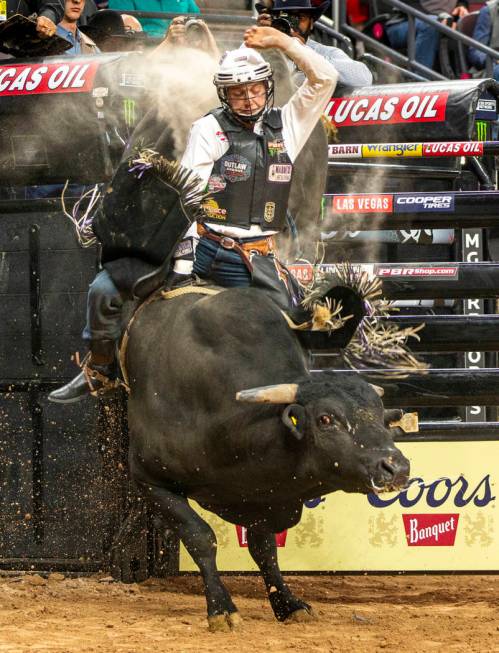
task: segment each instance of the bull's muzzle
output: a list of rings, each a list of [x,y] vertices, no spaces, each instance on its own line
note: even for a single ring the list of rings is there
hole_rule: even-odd
[[[395,452],[382,458],[377,462],[374,474],[371,478],[371,489],[376,493],[404,489],[407,485],[409,480],[410,468],[410,462],[399,452]]]

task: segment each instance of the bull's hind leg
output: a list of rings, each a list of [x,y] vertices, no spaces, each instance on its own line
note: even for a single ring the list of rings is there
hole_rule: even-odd
[[[203,579],[208,611],[208,621],[210,630],[227,630],[235,628],[240,623],[241,619],[227,589],[221,581],[216,564],[216,557],[217,543],[215,534],[208,524],[189,506],[187,499],[162,488],[141,484],[141,489],[145,496],[152,505],[155,511],[159,512],[166,528],[170,528],[176,533],[199,568]]]
[[[294,596],[284,581],[278,564],[276,543],[274,534],[262,529],[248,528],[247,535],[248,547],[250,554],[262,573],[272,608],[276,617],[280,621],[310,621],[316,618],[310,605]]]

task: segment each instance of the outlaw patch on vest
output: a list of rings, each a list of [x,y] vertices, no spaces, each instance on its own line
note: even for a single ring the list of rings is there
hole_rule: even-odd
[[[264,220],[269,223],[273,221],[275,214],[275,210],[276,206],[274,202],[268,202],[265,204],[264,213]]]
[[[212,199],[208,199],[203,205],[204,210],[208,217],[209,218],[220,220],[227,220],[227,210],[220,207],[218,203]]]
[[[221,171],[224,178],[228,181],[233,183],[236,182],[247,181],[251,175],[251,169],[252,167],[250,161],[246,158],[236,154],[226,156],[221,159]]]
[[[293,166],[289,164],[273,164],[269,166],[268,179],[270,182],[279,183],[289,183],[291,179]]]
[[[225,190],[227,183],[221,175],[211,175],[208,181],[207,190],[211,193],[216,193]]]

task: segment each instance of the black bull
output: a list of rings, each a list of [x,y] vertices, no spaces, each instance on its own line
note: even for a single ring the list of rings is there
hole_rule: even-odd
[[[248,528],[248,550],[262,573],[274,613],[279,620],[310,618],[310,607],[291,593],[279,571],[274,534],[299,523],[303,501],[338,490],[364,493],[400,487],[408,481],[409,463],[395,446],[383,419],[383,407],[374,387],[356,376],[310,375],[303,350],[275,304],[259,290],[237,288],[209,296],[189,294],[167,301],[159,300],[147,306],[134,321],[126,356],[131,388],[129,407],[131,476],[160,518],[161,527],[175,531],[200,569],[204,581],[210,627],[226,629],[235,626],[240,616],[219,576],[216,565],[216,539],[212,530],[188,504],[188,497],[228,521]],[[280,384],[269,390],[261,387]]]

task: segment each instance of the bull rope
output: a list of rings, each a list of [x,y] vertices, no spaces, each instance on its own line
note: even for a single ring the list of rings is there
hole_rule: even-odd
[[[126,367],[126,356],[130,335],[130,331],[133,323],[145,307],[160,299],[166,300],[170,300],[180,296],[190,294],[215,295],[223,291],[223,288],[216,289],[207,287],[186,286],[168,290],[162,290],[154,293],[142,303],[137,308],[130,319],[125,329],[120,343],[118,359],[123,379],[123,385],[129,394],[130,391],[129,379]]]

